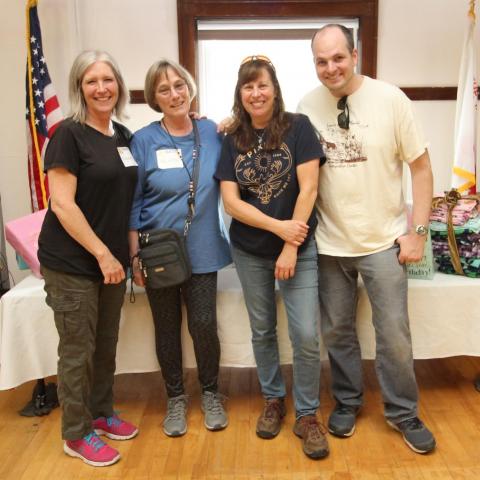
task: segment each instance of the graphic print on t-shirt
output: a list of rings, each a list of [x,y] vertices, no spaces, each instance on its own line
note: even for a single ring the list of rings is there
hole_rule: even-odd
[[[256,147],[245,154],[238,155],[235,162],[235,170],[240,188],[246,189],[260,200],[262,204],[269,204],[272,197],[277,198],[287,187],[291,177],[290,171],[292,166],[292,155],[287,145],[283,142],[279,149],[271,151],[264,151],[261,145]]]
[[[319,135],[322,146],[327,158],[328,165],[331,167],[351,167],[358,163],[367,161],[367,158],[363,152],[362,143],[352,130],[340,130],[337,125],[333,125],[327,124],[327,130],[328,142],[323,135]]]

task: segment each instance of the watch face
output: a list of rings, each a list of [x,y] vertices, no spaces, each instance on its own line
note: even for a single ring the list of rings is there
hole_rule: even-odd
[[[415,232],[418,234],[423,236],[427,234],[428,230],[428,229],[426,226],[422,225],[417,225],[415,228]]]

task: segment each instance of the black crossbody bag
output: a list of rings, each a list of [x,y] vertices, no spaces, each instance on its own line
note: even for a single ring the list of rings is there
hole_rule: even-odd
[[[184,225],[183,235],[175,230],[164,228],[139,232],[139,238],[140,250],[138,254],[140,268],[148,288],[157,289],[180,285],[189,279],[192,273],[190,260],[186,247],[186,238],[195,213],[195,195],[199,176],[200,164],[199,160],[200,154],[200,145],[198,129],[196,121],[192,120],[194,136],[193,161],[193,169],[191,178],[185,163],[181,157],[183,165],[190,177],[189,186],[188,209]],[[171,134],[167,131],[172,141]]]

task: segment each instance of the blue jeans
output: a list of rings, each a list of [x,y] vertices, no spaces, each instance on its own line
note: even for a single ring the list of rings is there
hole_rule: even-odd
[[[319,324],[317,254],[315,242],[311,239],[305,249],[298,257],[295,274],[291,279],[278,281],[279,286],[287,312],[288,330],[293,352],[293,395],[297,418],[315,413],[319,405],[320,363],[319,346]],[[276,260],[259,257],[245,252],[232,246],[232,254],[241,284],[249,316],[252,333],[252,344],[257,367],[257,371],[263,395],[267,398],[282,398],[286,396],[286,390],[280,367],[277,337],[277,323],[274,273]]]
[[[361,406],[363,399],[363,389],[361,353],[356,330],[357,284],[358,273],[362,276],[372,308],[372,319],[376,337],[376,352],[375,367],[383,398],[386,418],[396,422],[417,416],[418,393],[414,370],[407,301],[408,287],[405,267],[398,262],[398,246],[396,245],[387,250],[370,255],[355,257],[338,257],[323,255],[318,255],[319,283],[319,295],[321,307],[321,322],[323,339],[329,355],[332,379],[332,394],[339,403],[354,406]]]

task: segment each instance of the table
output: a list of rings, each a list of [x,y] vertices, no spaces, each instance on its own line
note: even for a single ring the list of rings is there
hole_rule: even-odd
[[[480,280],[436,273],[433,280],[409,280],[409,306],[414,357],[418,359],[447,357],[461,355],[480,356]],[[53,319],[53,313],[44,301],[43,280],[30,276],[20,282],[0,299],[0,390],[12,388],[25,382],[56,374],[58,337]],[[230,267],[219,272],[218,313],[218,329],[221,346],[221,366],[246,367],[255,366],[248,318],[235,269]],[[127,293],[122,311],[117,354],[117,373],[149,372],[159,370],[155,352],[153,323],[146,296],[142,289],[136,288],[136,303],[130,304]],[[375,338],[371,320],[371,309],[364,287],[360,284],[357,324],[363,359],[375,358]],[[283,304],[277,294],[279,349],[282,363],[291,363],[292,357]],[[185,322],[183,322],[184,367],[196,367],[192,344]],[[322,345],[322,358],[327,358]]]

